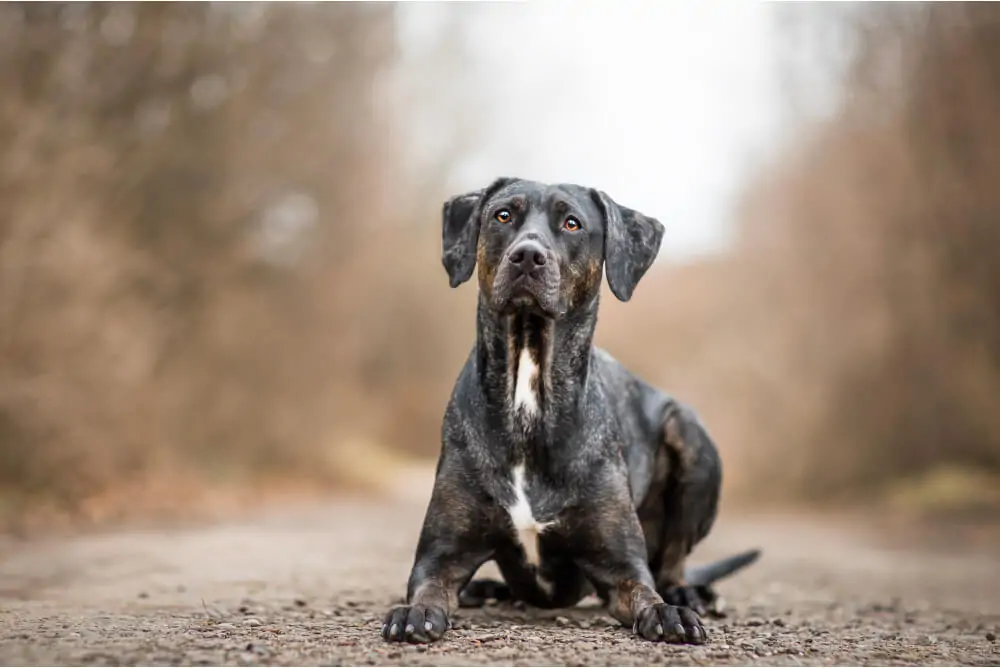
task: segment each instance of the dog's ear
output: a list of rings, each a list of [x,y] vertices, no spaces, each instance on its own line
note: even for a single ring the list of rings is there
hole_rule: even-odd
[[[481,215],[481,206],[491,195],[515,179],[501,177],[485,188],[452,197],[444,203],[442,236],[443,242],[442,262],[449,276],[451,288],[455,288],[469,279],[475,267]]]
[[[618,204],[602,191],[591,189],[591,196],[603,214],[605,222],[605,234],[604,249],[605,271],[611,291],[621,302],[627,302],[631,297],[636,286],[653,262],[658,253],[664,232],[663,225],[657,220]]]

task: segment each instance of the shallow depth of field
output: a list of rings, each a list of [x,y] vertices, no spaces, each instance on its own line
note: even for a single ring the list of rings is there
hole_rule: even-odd
[[[440,209],[445,197],[475,185],[456,171],[464,164],[485,183],[508,170],[488,154],[491,95],[517,95],[516,85],[498,93],[468,70],[469,50],[515,46],[469,38],[466,26],[486,5],[437,6],[436,34],[419,49],[402,48],[402,4],[112,4],[4,3],[0,18],[0,522],[7,530],[210,514],[281,498],[316,496],[345,489],[377,492],[399,467],[434,460],[445,402],[472,343],[476,288],[450,289],[440,262]],[[604,296],[597,341],[636,372],[694,405],[717,438],[727,465],[726,504],[874,508],[913,514],[991,516],[1000,508],[1000,127],[1000,8],[950,4],[857,6],[849,12],[813,5],[768,8],[782,56],[776,60],[784,133],[754,154],[725,213],[732,233],[720,250],[681,260],[666,251],[681,220],[666,219],[665,253],[626,305]],[[822,72],[831,72],[834,93],[823,110],[800,111]],[[624,105],[644,104],[643,94],[610,84],[605,94],[620,96]],[[644,167],[633,176],[654,188],[669,176]]]

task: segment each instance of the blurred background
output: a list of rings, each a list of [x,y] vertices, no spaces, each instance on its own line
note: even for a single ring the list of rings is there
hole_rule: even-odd
[[[440,209],[445,198],[507,175],[596,186],[666,225],[662,255],[627,305],[605,293],[597,341],[639,374],[696,407],[719,442],[727,463],[726,504],[733,509],[763,505],[874,508],[909,513],[994,515],[1000,506],[1000,93],[1000,9],[993,4],[443,3],[77,3],[0,4],[0,193],[0,525],[8,529],[189,515],[282,497],[386,488],[398,467],[435,460],[446,398],[474,339],[474,284],[451,290],[440,262]]]

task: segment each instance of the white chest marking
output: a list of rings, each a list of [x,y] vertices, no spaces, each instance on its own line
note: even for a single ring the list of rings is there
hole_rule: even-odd
[[[538,400],[536,391],[532,388],[539,371],[539,367],[532,356],[529,349],[526,345],[521,351],[518,364],[514,396],[514,406],[521,409],[527,415],[535,415],[538,411]]]
[[[539,565],[538,542],[538,537],[551,523],[538,522],[534,516],[530,502],[527,496],[524,481],[524,468],[522,464],[513,469],[512,483],[515,499],[515,503],[507,508],[517,533],[517,537],[525,552],[528,563],[535,566]]]

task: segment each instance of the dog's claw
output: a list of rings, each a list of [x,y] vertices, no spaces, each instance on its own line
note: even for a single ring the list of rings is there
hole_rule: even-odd
[[[392,642],[427,643],[440,639],[448,627],[448,620],[444,609],[432,606],[415,605],[396,607],[387,614],[382,627],[382,635],[385,640]]]
[[[647,640],[664,641],[674,643],[703,644],[707,638],[707,634],[698,616],[690,609],[667,604],[656,604],[643,609],[637,617],[634,627],[636,633]],[[665,632],[669,628],[669,633]]]

